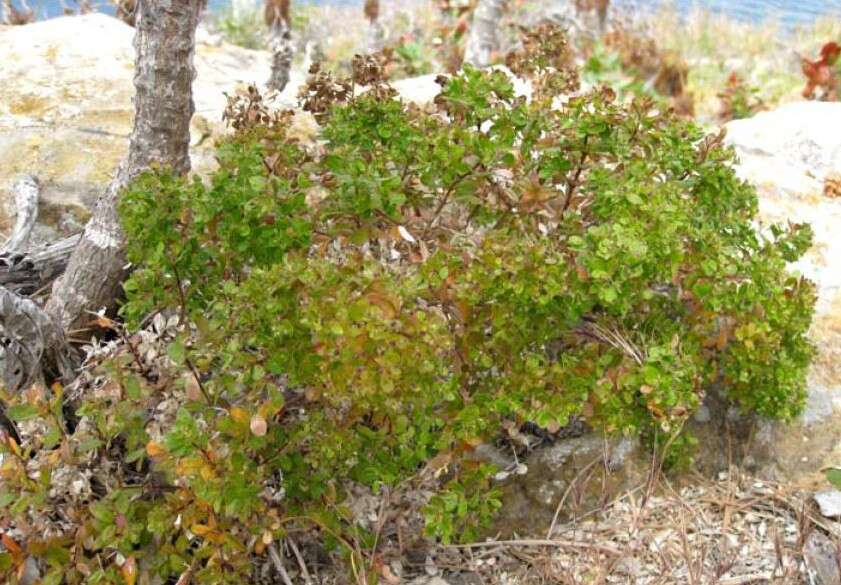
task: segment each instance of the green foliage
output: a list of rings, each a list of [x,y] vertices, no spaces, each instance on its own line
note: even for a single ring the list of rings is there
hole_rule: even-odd
[[[250,49],[264,50],[267,45],[267,30],[264,20],[262,3],[254,0],[235,1],[212,15],[212,23],[226,42]]]
[[[167,363],[151,377],[143,360],[124,352],[113,357],[102,370],[112,391],[87,395],[80,411],[85,424],[61,441],[70,458],[95,449],[109,462],[111,481],[77,511],[82,544],[63,536],[42,549],[59,553],[69,547],[89,572],[69,570],[66,582],[120,582],[127,570],[113,558],[136,559],[142,570],[173,581],[190,569],[195,583],[246,583],[256,557],[291,530],[318,527],[325,538],[355,556],[358,530],[343,504],[350,484],[396,488],[411,478],[438,486],[424,512],[429,533],[445,540],[473,537],[500,504],[488,481],[494,470],[467,457],[476,445],[495,436],[504,423],[529,421],[556,430],[575,416],[608,433],[632,432],[682,445],[681,429],[712,383],[720,383],[739,407],[786,419],[803,407],[805,372],[813,350],[806,338],[814,301],[813,285],[785,271],[810,245],[808,226],[788,226],[756,231],[757,196],[730,168],[734,156],[721,141],[639,99],[620,106],[611,91],[596,91],[552,109],[551,99],[519,100],[504,73],[471,70],[446,81],[433,109],[405,105],[378,77],[377,61],[371,58],[354,64],[355,84],[372,86],[365,94],[348,94],[323,74],[312,77],[306,105],[322,122],[319,144],[304,144],[292,135],[290,114],[268,114],[254,95],[228,112],[236,132],[219,147],[219,168],[207,183],[151,173],[134,182],[121,203],[129,260],[137,267],[126,285],[125,318],[132,329],[153,311],[180,315],[183,326],[169,344]],[[4,515],[18,522],[48,498],[49,474],[29,479],[24,452],[3,465],[11,496],[0,500]],[[544,91],[572,79],[551,67]],[[149,411],[175,403],[178,408],[146,425]],[[46,414],[56,403],[34,398],[23,402]],[[19,406],[14,417],[34,414]]]
[[[624,99],[630,96],[645,96],[653,98],[658,98],[656,91],[646,85],[645,81],[635,77],[633,72],[626,71],[620,54],[607,48],[601,43],[596,43],[582,67],[582,79],[591,86],[606,85],[616,91],[619,98]]]
[[[744,80],[735,73],[732,73],[728,78],[725,90],[718,96],[721,102],[719,117],[722,121],[749,118],[763,108],[763,103],[759,96],[759,92],[758,88],[747,85]]]
[[[838,489],[841,489],[841,468],[831,468],[824,471],[828,482]]]

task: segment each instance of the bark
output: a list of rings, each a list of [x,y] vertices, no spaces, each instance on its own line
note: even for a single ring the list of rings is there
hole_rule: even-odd
[[[477,67],[486,67],[491,64],[493,55],[499,48],[498,32],[503,12],[505,0],[479,0],[474,12],[466,48],[464,62]]]
[[[33,228],[37,220],[40,194],[40,184],[35,177],[27,176],[18,181],[13,188],[15,202],[17,210],[17,220],[9,239],[0,249],[0,285],[15,294],[29,296],[43,289],[64,271],[71,252],[80,239],[78,235],[72,236],[50,245],[28,250],[28,243]]]
[[[192,83],[195,73],[193,62],[195,31],[202,6],[201,0],[140,0],[137,5],[135,44],[136,62],[134,81],[135,89],[135,119],[127,157],[120,166],[115,177],[95,206],[93,214],[69,260],[65,273],[57,280],[45,310],[58,326],[65,331],[83,326],[89,312],[113,306],[120,286],[127,272],[124,250],[124,236],[118,219],[117,206],[121,192],[131,180],[144,171],[154,167],[167,168],[177,174],[185,174],[190,170],[189,150],[189,127],[194,108],[192,97]]]
[[[291,66],[294,55],[294,46],[292,38],[290,22],[290,0],[266,0],[264,17],[269,30],[269,48],[272,55],[272,63],[270,79],[267,84],[270,89],[281,92],[289,82]]]
[[[62,330],[58,328],[49,316],[32,300],[18,295],[0,286],[0,332],[2,332],[2,347],[0,347],[0,364],[2,368],[2,377],[6,388],[12,392],[18,392],[43,379],[44,370],[49,371],[51,377],[58,378],[66,382],[73,378],[73,360]]]
[[[40,185],[36,178],[28,176],[17,181],[13,188],[15,202],[17,209],[17,220],[9,239],[0,250],[0,266],[6,264],[7,270],[0,271],[0,375],[6,388],[15,393],[42,379],[44,370],[49,370],[52,376],[67,381],[72,375],[71,350],[65,341],[63,333],[35,302],[20,295],[20,288],[26,288],[29,293],[31,287],[6,287],[1,285],[12,276],[20,276],[25,273],[31,277],[35,271],[26,269],[25,255],[21,253],[25,248],[37,219]],[[0,421],[15,436],[14,426],[9,426],[10,421]]]

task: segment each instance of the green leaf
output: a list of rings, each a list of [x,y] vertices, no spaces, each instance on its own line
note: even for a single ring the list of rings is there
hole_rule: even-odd
[[[6,409],[6,413],[9,418],[14,421],[19,422],[25,421],[34,418],[38,416],[39,412],[38,408],[32,405],[26,404],[21,404],[17,405],[12,405]]]
[[[841,468],[833,468],[825,471],[825,475],[828,481],[837,489],[841,489]]]
[[[167,349],[167,354],[174,363],[178,365],[183,365],[185,362],[185,357],[186,353],[183,339],[178,338],[171,343]]]

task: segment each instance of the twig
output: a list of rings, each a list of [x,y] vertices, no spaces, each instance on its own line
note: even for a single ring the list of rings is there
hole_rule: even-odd
[[[267,548],[272,562],[275,568],[276,569],[285,585],[293,585],[293,584],[283,564],[283,562],[274,543],[270,543]]]
[[[307,584],[311,583],[311,577],[309,573],[305,562],[302,555],[295,542],[291,539],[287,539],[287,542],[291,549],[298,563],[302,575],[304,579]]]
[[[557,506],[549,528],[546,534],[546,538],[550,539],[555,528],[561,511],[571,491],[580,477],[597,464],[598,462],[603,460],[602,455],[592,461],[579,471],[569,484],[562,496]]]
[[[448,545],[449,548],[462,549],[482,548],[490,546],[531,547],[553,547],[583,550],[596,550],[607,554],[616,555],[621,555],[622,551],[615,547],[608,545],[575,541],[548,539],[522,539],[520,540],[504,540],[472,543],[457,545]]]
[[[738,576],[724,579],[718,581],[718,585],[745,585],[758,582],[764,582],[772,580],[774,576],[773,572],[765,572],[763,573],[754,573],[754,574]]]
[[[202,382],[198,372],[195,366],[189,358],[185,358],[186,365],[190,368],[191,372],[195,379],[199,389],[206,401],[209,406],[214,406],[215,402],[210,395],[204,386]]]
[[[563,215],[568,209],[572,201],[574,193],[579,185],[580,177],[584,169],[588,154],[587,148],[590,135],[588,134],[584,137],[582,150],[580,158],[573,176],[566,184],[566,194],[564,203],[561,214]]]

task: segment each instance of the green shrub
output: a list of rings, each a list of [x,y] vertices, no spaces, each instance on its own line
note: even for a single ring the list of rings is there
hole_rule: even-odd
[[[64,569],[66,583],[127,581],[125,565],[173,580],[190,568],[195,583],[244,583],[267,544],[292,531],[319,527],[326,542],[352,549],[349,537],[370,543],[342,504],[348,485],[396,485],[412,477],[436,481],[439,489],[425,508],[429,533],[445,539],[470,538],[500,504],[488,480],[493,469],[464,457],[511,421],[558,429],[575,416],[608,433],[677,435],[712,383],[721,383],[737,405],[769,417],[790,418],[801,408],[811,348],[806,336],[814,300],[813,285],[785,271],[811,242],[808,226],[786,226],[756,232],[757,197],[754,189],[734,176],[732,152],[694,126],[639,100],[620,106],[608,89],[572,99],[552,110],[550,96],[529,103],[516,97],[506,74],[469,69],[447,81],[433,108],[406,105],[380,79],[376,60],[356,60],[353,81],[337,83],[318,72],[310,81],[304,104],[322,123],[318,144],[304,144],[289,131],[293,115],[268,113],[255,93],[231,105],[228,115],[236,131],[218,147],[219,167],[207,184],[151,173],[135,182],[120,205],[134,270],[122,312],[132,330],[154,311],[176,312],[185,324],[169,343],[168,360],[151,375],[131,350],[112,357],[103,370],[114,390],[83,396],[78,429],[42,445],[63,445],[54,463],[96,452],[110,471],[95,500],[78,504],[75,530],[31,548],[50,563],[73,552],[75,565]],[[51,504],[48,464],[36,480],[21,472],[27,465],[27,451],[4,462],[3,518],[21,527],[28,516]],[[571,81],[550,66],[534,72],[543,91]],[[55,412],[61,403],[28,396],[22,414]],[[148,422],[164,401],[178,406]],[[17,561],[0,553],[0,571]],[[353,85],[372,88],[354,95]]]

